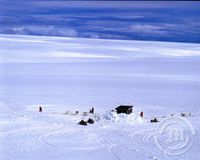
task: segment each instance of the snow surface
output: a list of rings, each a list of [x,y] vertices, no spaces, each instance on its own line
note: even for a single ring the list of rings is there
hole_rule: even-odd
[[[145,159],[153,160],[190,159],[199,159],[200,138],[199,133],[200,129],[199,120],[200,71],[199,67],[200,63],[200,44],[133,41],[87,39],[48,37],[26,36],[1,35],[0,38],[0,159],[5,160],[29,160],[33,159],[46,160],[56,159],[61,160],[68,159],[72,160],[109,159],[122,160]],[[192,116],[184,118],[194,127],[195,131],[194,141],[192,147],[186,152],[177,156],[171,156],[163,152],[155,145],[154,136],[157,128],[161,122],[153,124],[149,122],[152,117],[156,117],[161,121],[173,114],[179,117],[181,112],[192,113]],[[134,104],[134,111],[131,115],[119,114],[110,111],[121,104]],[[93,117],[96,120],[94,124],[90,124],[83,126],[77,124],[81,119],[86,120]],[[88,111],[90,107],[95,107],[96,114],[84,116],[82,113]],[[39,113],[38,110],[39,105],[43,107],[44,112]],[[144,119],[139,117],[140,111],[144,111]],[[79,110],[79,114],[74,113]]]

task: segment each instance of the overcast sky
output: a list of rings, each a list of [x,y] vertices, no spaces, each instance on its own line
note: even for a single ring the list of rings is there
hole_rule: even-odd
[[[12,1],[6,0],[0,0],[0,33],[7,34],[43,35],[50,36],[79,37],[95,38],[116,39],[141,40],[166,41],[191,42],[200,43],[200,2],[158,2],[154,1],[150,2],[116,1],[109,1],[111,2],[101,1],[97,2],[93,1],[59,1],[45,0],[41,1],[29,0],[16,0]]]

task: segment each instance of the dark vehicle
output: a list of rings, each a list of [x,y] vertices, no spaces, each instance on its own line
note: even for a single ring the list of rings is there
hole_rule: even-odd
[[[83,125],[87,125],[87,122],[83,120],[82,120],[77,124]]]
[[[155,123],[156,122],[160,122],[156,119],[158,118],[155,118],[153,119],[149,122]]]
[[[88,123],[93,124],[94,122],[94,120],[90,118],[89,118],[87,122]]]

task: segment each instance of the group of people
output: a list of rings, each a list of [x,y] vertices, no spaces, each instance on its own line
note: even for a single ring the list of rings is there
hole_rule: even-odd
[[[90,113],[94,114],[94,109],[93,106],[90,110]],[[42,113],[43,109],[40,105],[39,110],[40,113],[41,111]]]
[[[92,107],[89,112],[90,113],[94,114],[94,107]],[[143,110],[140,114],[140,116],[142,119],[144,115]],[[39,108],[39,112],[42,112],[43,110],[41,106]]]

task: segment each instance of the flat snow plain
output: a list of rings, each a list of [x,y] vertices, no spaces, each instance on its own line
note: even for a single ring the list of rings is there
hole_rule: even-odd
[[[124,160],[142,159],[147,160],[175,160],[200,159],[200,138],[199,133],[200,129],[199,120],[200,109],[199,108],[200,102],[199,98],[200,92],[200,44],[136,41],[107,40],[28,36],[0,35],[0,156],[1,160],[29,160],[33,159],[46,160],[56,159],[61,160],[107,159]],[[188,136],[192,141],[192,145],[185,152],[178,154],[169,154],[165,149],[159,146],[168,140],[165,133],[159,143],[154,139],[159,135],[158,131],[164,120],[175,117],[179,120],[181,112],[192,114],[192,116],[181,117],[182,123],[186,125],[186,139],[193,128],[193,135]],[[134,114],[127,116],[123,115],[119,116],[109,111],[121,104],[134,104]],[[97,119],[93,125],[84,126],[76,125],[81,118],[86,120],[90,117]],[[91,106],[95,107],[96,115],[83,116],[81,113],[89,110]],[[155,116],[159,119],[160,123],[149,123],[150,119]],[[138,115],[140,111],[144,111],[145,118],[141,119]],[[38,113],[38,108],[41,104],[45,112]],[[172,134],[173,140],[177,141],[177,135]],[[76,110],[81,111],[77,116],[73,114]],[[172,151],[177,152],[178,145]],[[185,135],[181,134],[183,142]],[[65,111],[70,111],[66,116]],[[187,148],[186,144],[181,149]]]

